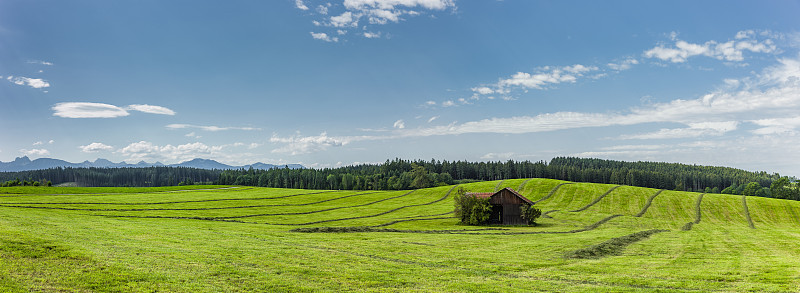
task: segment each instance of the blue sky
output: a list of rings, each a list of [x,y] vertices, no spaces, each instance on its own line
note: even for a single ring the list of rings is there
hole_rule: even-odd
[[[800,1],[460,1],[456,0],[234,1],[6,1],[0,2],[0,159],[52,157],[75,162],[103,158],[114,161],[175,163],[199,157],[236,165],[255,163],[299,163],[315,168],[381,161],[394,158],[484,161],[509,160],[547,160],[556,156],[582,156],[633,161],[644,160],[726,166],[800,176],[800,32]]]

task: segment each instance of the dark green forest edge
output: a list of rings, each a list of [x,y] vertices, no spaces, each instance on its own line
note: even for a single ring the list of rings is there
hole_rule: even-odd
[[[800,200],[800,190],[794,178],[782,177],[777,173],[754,172],[731,168],[655,162],[629,162],[598,159],[567,157],[557,157],[548,162],[515,161],[497,162],[482,162],[423,160],[412,161],[399,159],[389,160],[382,164],[372,165],[367,164],[326,169],[212,170],[176,167],[124,168],[59,168],[20,172],[0,172],[0,181],[3,186],[59,184],[72,181],[79,186],[119,186],[142,187],[202,184],[237,185],[284,188],[346,190],[404,190],[482,181],[527,178],[545,178],[569,181],[626,185],[671,190],[734,194]]]

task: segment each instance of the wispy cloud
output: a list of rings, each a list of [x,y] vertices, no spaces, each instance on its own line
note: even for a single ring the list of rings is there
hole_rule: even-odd
[[[39,60],[30,60],[26,63],[31,64],[35,64],[49,66],[55,65],[51,62],[50,62]]]
[[[48,155],[50,154],[49,150],[45,149],[29,149],[31,150],[25,149],[19,149],[20,153],[26,156],[43,156]]]
[[[324,132],[319,135],[303,137],[298,134],[290,137],[281,137],[274,135],[270,138],[270,142],[283,144],[285,146],[271,150],[274,153],[288,153],[292,155],[304,154],[326,150],[332,146],[340,146],[345,145],[350,142],[344,138],[336,138],[327,136],[327,132]]]
[[[332,37],[330,36],[326,33],[320,33],[310,32],[311,36],[315,39],[324,41],[329,42],[338,42],[338,37]]]
[[[84,102],[63,102],[55,105],[51,108],[54,112],[54,116],[66,118],[111,118],[122,117],[130,115],[129,111],[138,111],[153,114],[170,115],[174,115],[175,112],[165,107],[148,105],[132,105],[125,107],[121,107],[104,103]]]
[[[50,83],[42,79],[33,78],[18,76],[9,76],[5,78],[11,82],[18,85],[27,86],[34,88],[45,88],[50,87]]]
[[[401,119],[399,120],[397,120],[393,125],[394,128],[399,129],[404,129],[405,127],[405,122]]]
[[[191,128],[214,132],[218,131],[235,130],[241,130],[250,131],[261,130],[260,128],[248,127],[230,127],[210,126],[206,126],[186,124],[170,124],[165,127],[171,129],[184,129]],[[194,132],[190,133],[191,134],[194,135]],[[188,135],[186,136],[192,136]]]
[[[381,32],[372,31],[370,27],[392,23],[398,23],[404,21],[406,17],[413,17],[428,13],[443,11],[456,8],[453,0],[343,0],[340,5],[333,5],[329,2],[324,5],[319,5],[316,10],[315,20],[311,21],[317,26],[332,28],[331,34],[335,31],[341,32],[344,27],[363,31],[359,35],[367,38],[377,38],[381,36]],[[339,41],[325,33],[312,33],[312,38],[334,42]],[[300,0],[296,0],[295,6],[300,10],[309,11],[308,7]]]
[[[661,129],[655,132],[641,134],[627,135],[622,135],[619,139],[664,139],[687,138],[693,138],[707,136],[720,136],[726,133],[737,129],[739,123],[736,121],[726,121],[724,122],[710,122],[688,123],[689,128]]]
[[[758,34],[752,30],[738,32],[734,39],[724,42],[720,42],[712,40],[701,44],[697,43],[691,43],[677,39],[677,34],[671,34],[675,45],[660,45],[643,52],[644,58],[654,58],[674,63],[681,63],[686,62],[688,58],[696,56],[704,56],[714,58],[719,60],[739,62],[744,60],[744,52],[747,51],[754,53],[775,53],[779,51],[771,38],[764,38],[765,34]]]
[[[118,150],[118,153],[132,160],[178,161],[202,157],[214,156],[222,150],[223,146],[209,146],[200,142],[190,143],[174,146],[170,144],[160,146],[147,141],[141,141],[132,143],[125,147]]]
[[[78,147],[82,152],[87,153],[92,153],[102,151],[112,151],[114,148],[111,146],[102,143],[96,142],[83,146]]]

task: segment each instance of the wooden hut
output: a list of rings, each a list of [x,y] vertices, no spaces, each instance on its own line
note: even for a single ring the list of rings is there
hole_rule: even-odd
[[[518,193],[510,188],[504,188],[494,193],[468,193],[468,195],[473,195],[478,197],[489,198],[489,201],[492,206],[492,212],[489,221],[490,224],[516,225],[524,225],[528,222],[521,217],[521,206],[524,204],[533,205],[533,202]]]

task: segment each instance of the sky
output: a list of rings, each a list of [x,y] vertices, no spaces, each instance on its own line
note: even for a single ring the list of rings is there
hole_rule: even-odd
[[[74,162],[104,158],[112,161],[177,163],[195,158],[213,159],[230,165],[299,163],[314,168],[381,162],[393,158],[482,161],[545,160],[564,155],[631,161],[655,161],[720,166],[800,176],[800,26],[800,1],[522,1],[405,0],[147,1],[107,1],[3,0],[0,7],[0,161],[8,162],[22,156],[56,158]]]

